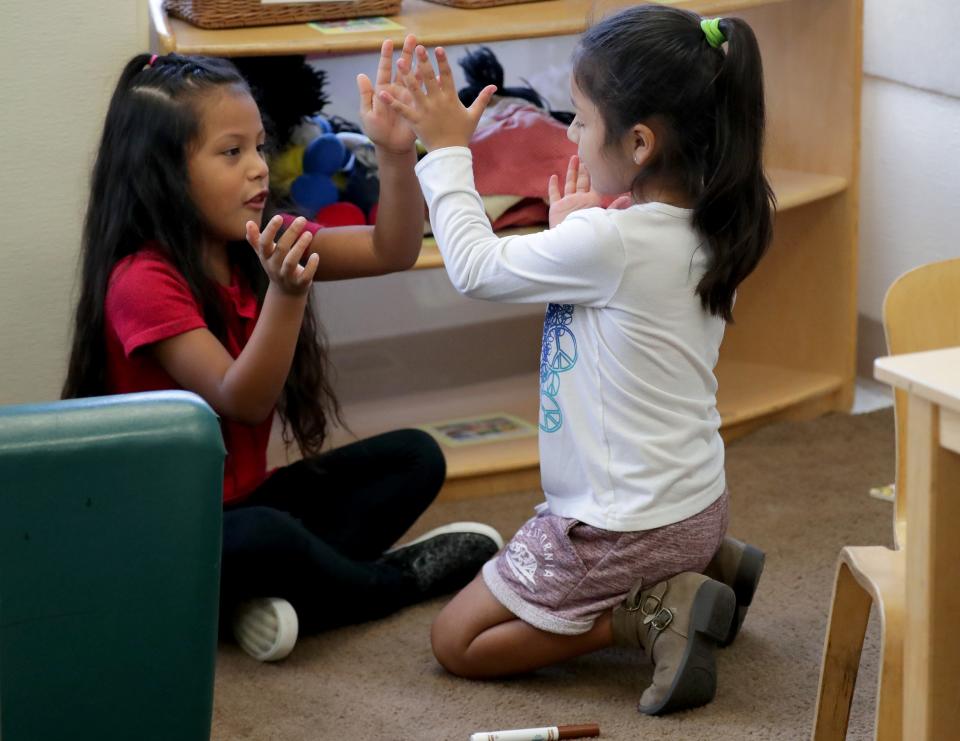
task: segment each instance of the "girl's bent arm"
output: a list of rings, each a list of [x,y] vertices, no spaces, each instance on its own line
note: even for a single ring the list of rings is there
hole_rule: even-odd
[[[430,220],[446,269],[455,288],[468,297],[503,302],[548,302],[600,306],[606,305],[616,291],[624,269],[625,255],[622,239],[608,212],[599,208],[574,212],[555,228],[538,233],[500,238],[492,231],[480,197],[474,187],[471,151],[465,147],[449,147],[432,151],[416,167],[430,208]]]
[[[393,65],[393,42],[384,40],[374,82],[363,74],[358,75],[357,82],[360,100],[360,119],[363,129],[375,146],[379,168],[380,196],[376,226],[321,230],[314,237],[309,250],[319,257],[319,265],[314,279],[329,280],[377,275],[411,268],[418,256],[422,242],[424,207],[414,169],[416,163],[415,134],[402,117],[376,97],[376,93],[388,91],[400,99],[410,101],[410,96],[395,79]],[[407,35],[397,62],[398,70],[409,70],[416,43],[414,35]]]
[[[311,284],[317,265],[317,258],[311,256],[301,265],[311,235],[304,232],[305,220],[299,219],[275,242],[281,220],[274,217],[261,234],[254,221],[246,224],[247,237],[270,281],[259,316],[249,339],[235,360],[207,329],[187,332],[156,344],[153,352],[166,372],[183,387],[201,395],[222,416],[250,424],[258,424],[269,417],[282,390],[291,367]]]
[[[221,416],[248,424],[258,424],[269,417],[282,390],[290,369],[308,294],[294,295],[284,292],[271,285],[268,289],[259,318],[250,339],[237,358],[233,358],[220,341],[206,328],[192,330],[152,345],[154,356],[167,373],[182,387],[199,395]]]

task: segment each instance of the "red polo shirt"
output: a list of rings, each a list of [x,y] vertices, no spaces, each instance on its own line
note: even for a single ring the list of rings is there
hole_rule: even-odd
[[[105,326],[109,393],[127,393],[181,388],[163,369],[151,353],[142,351],[149,345],[206,325],[199,306],[182,276],[158,249],[148,246],[121,260],[111,272],[105,303]],[[222,418],[220,422],[227,452],[224,479],[224,502],[238,501],[249,495],[266,477],[266,452],[273,416],[254,426]],[[255,294],[235,269],[230,286],[218,288],[223,303],[226,332],[225,348],[235,359],[251,336],[259,311]]]

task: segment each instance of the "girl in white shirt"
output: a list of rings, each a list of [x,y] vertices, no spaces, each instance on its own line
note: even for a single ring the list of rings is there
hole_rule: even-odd
[[[524,672],[613,644],[643,646],[655,664],[654,680],[640,700],[640,711],[656,715],[710,702],[716,690],[714,644],[732,641],[759,580],[764,554],[725,536],[728,502],[714,372],[726,321],[731,319],[736,287],[755,267],[770,242],[772,193],[761,166],[764,113],[761,62],[755,36],[739,18],[705,20],[691,12],[659,5],[631,7],[587,30],[575,53],[571,89],[576,115],[568,134],[578,145],[562,191],[555,177],[549,185],[550,229],[538,234],[499,238],[492,232],[474,185],[469,140],[495,88],[487,87],[469,109],[460,104],[445,51],[436,49],[438,76],[422,46],[417,48],[415,70],[401,62],[399,75],[413,95],[407,105],[384,92],[380,98],[405,117],[429,152],[416,168],[446,268],[457,290],[471,297],[504,302],[547,302],[540,376],[540,456],[545,502],[502,552],[437,616],[432,633],[433,651],[442,665],[457,675],[480,678]],[[630,206],[600,209],[600,195],[630,192]]]

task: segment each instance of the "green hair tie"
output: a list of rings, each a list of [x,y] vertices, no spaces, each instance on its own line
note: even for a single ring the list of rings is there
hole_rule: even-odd
[[[727,40],[719,27],[722,18],[714,18],[712,19],[702,19],[700,25],[709,44],[714,48],[719,48]]]

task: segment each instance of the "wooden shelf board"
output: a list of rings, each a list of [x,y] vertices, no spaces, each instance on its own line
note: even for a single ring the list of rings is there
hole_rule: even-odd
[[[388,430],[495,412],[509,413],[537,425],[539,404],[537,376],[525,374],[464,386],[410,394],[403,397],[368,400],[352,404],[344,409],[344,419],[356,435],[360,438]],[[500,473],[539,465],[537,435],[527,437],[467,446],[445,447],[448,479]],[[337,445],[352,439],[345,430],[336,430],[332,437],[332,444]]]
[[[766,364],[733,361],[720,364],[716,370],[719,385],[718,406],[724,428],[731,428],[750,421],[772,417],[786,409],[835,394],[843,385],[843,379],[838,375],[808,371]]]
[[[390,18],[404,30],[356,33],[332,35],[318,32],[305,23],[232,29],[202,29],[166,14],[162,0],[149,0],[151,22],[160,53],[202,54],[218,56],[252,56],[306,54],[340,54],[376,51],[386,36],[400,42],[407,33],[414,33],[423,44],[430,46],[577,34],[587,27],[589,19],[634,4],[629,0],[548,0],[487,8],[461,9],[422,0],[403,0],[400,13]],[[780,0],[672,0],[671,5],[687,8],[706,15],[716,15],[784,1]]]
[[[804,172],[775,168],[771,168],[768,173],[778,201],[778,211],[782,212],[820,200],[845,191],[847,187],[847,179],[838,176]],[[443,261],[433,237],[426,237],[420,255],[412,270],[439,268],[443,266]],[[531,233],[544,229],[542,225],[509,229],[499,232],[500,236]]]
[[[848,182],[846,178],[840,176],[805,172],[776,168],[769,168],[768,175],[777,198],[777,210],[780,212],[799,207],[844,192],[848,186]]]
[[[358,402],[344,407],[344,418],[358,438],[362,438],[385,431],[485,413],[508,412],[537,425],[539,400],[537,375],[524,374],[466,386]],[[807,406],[821,414],[831,406],[831,398],[843,386],[843,379],[837,376],[768,365],[734,361],[725,363],[717,371],[721,391],[718,405],[725,439],[732,439],[766,421],[782,417],[785,412]],[[538,440],[535,436],[469,446],[443,447],[448,466],[447,481],[456,488],[458,481],[464,491],[444,494],[448,499],[505,490],[505,482],[537,484]],[[339,429],[332,431],[330,443],[335,447],[355,439],[346,430]],[[271,446],[271,465],[277,465],[284,462],[276,433]]]

